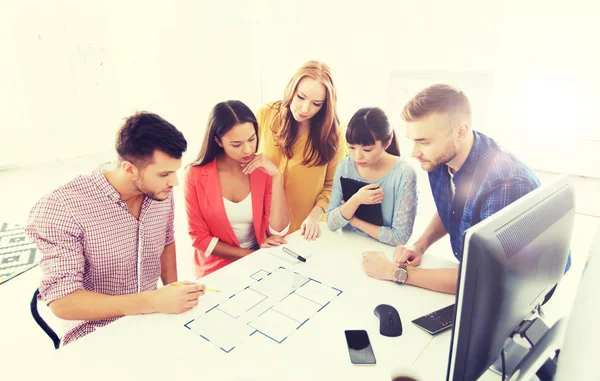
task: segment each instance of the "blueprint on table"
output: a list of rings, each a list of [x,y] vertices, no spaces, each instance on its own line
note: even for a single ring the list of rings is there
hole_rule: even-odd
[[[306,323],[316,314],[322,310],[336,297],[340,295],[343,291],[282,267],[273,271],[259,270],[250,275],[254,282],[185,324],[188,329],[215,345],[223,351],[228,353],[249,337],[255,334],[261,334],[278,343],[282,342]]]

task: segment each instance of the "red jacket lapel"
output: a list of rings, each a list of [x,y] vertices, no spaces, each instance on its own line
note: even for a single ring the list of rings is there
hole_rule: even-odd
[[[228,235],[230,242],[225,242],[239,246],[237,239],[226,214],[218,171],[215,159],[212,162],[202,167],[201,178],[201,185],[208,200],[208,207],[210,208],[214,218],[218,223],[222,231]],[[210,220],[208,225],[211,225]]]

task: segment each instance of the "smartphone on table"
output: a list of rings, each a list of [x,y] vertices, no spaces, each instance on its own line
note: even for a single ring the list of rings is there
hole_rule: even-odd
[[[374,354],[367,332],[364,330],[345,330],[345,335],[351,362],[354,364],[375,364],[376,360]]]

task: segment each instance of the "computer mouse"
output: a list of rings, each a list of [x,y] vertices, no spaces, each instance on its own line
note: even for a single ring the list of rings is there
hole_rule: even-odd
[[[393,306],[385,304],[379,304],[374,310],[374,314],[379,318],[380,326],[380,334],[390,337],[396,337],[402,335],[403,330],[401,320],[398,312]]]

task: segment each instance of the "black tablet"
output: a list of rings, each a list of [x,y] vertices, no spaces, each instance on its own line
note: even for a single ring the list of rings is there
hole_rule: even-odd
[[[355,216],[360,219],[378,226],[383,226],[383,218],[381,204],[364,205],[364,204],[359,206],[355,213]],[[368,183],[344,177],[340,177],[341,184],[342,188],[343,198],[346,202],[361,188],[370,184]]]

